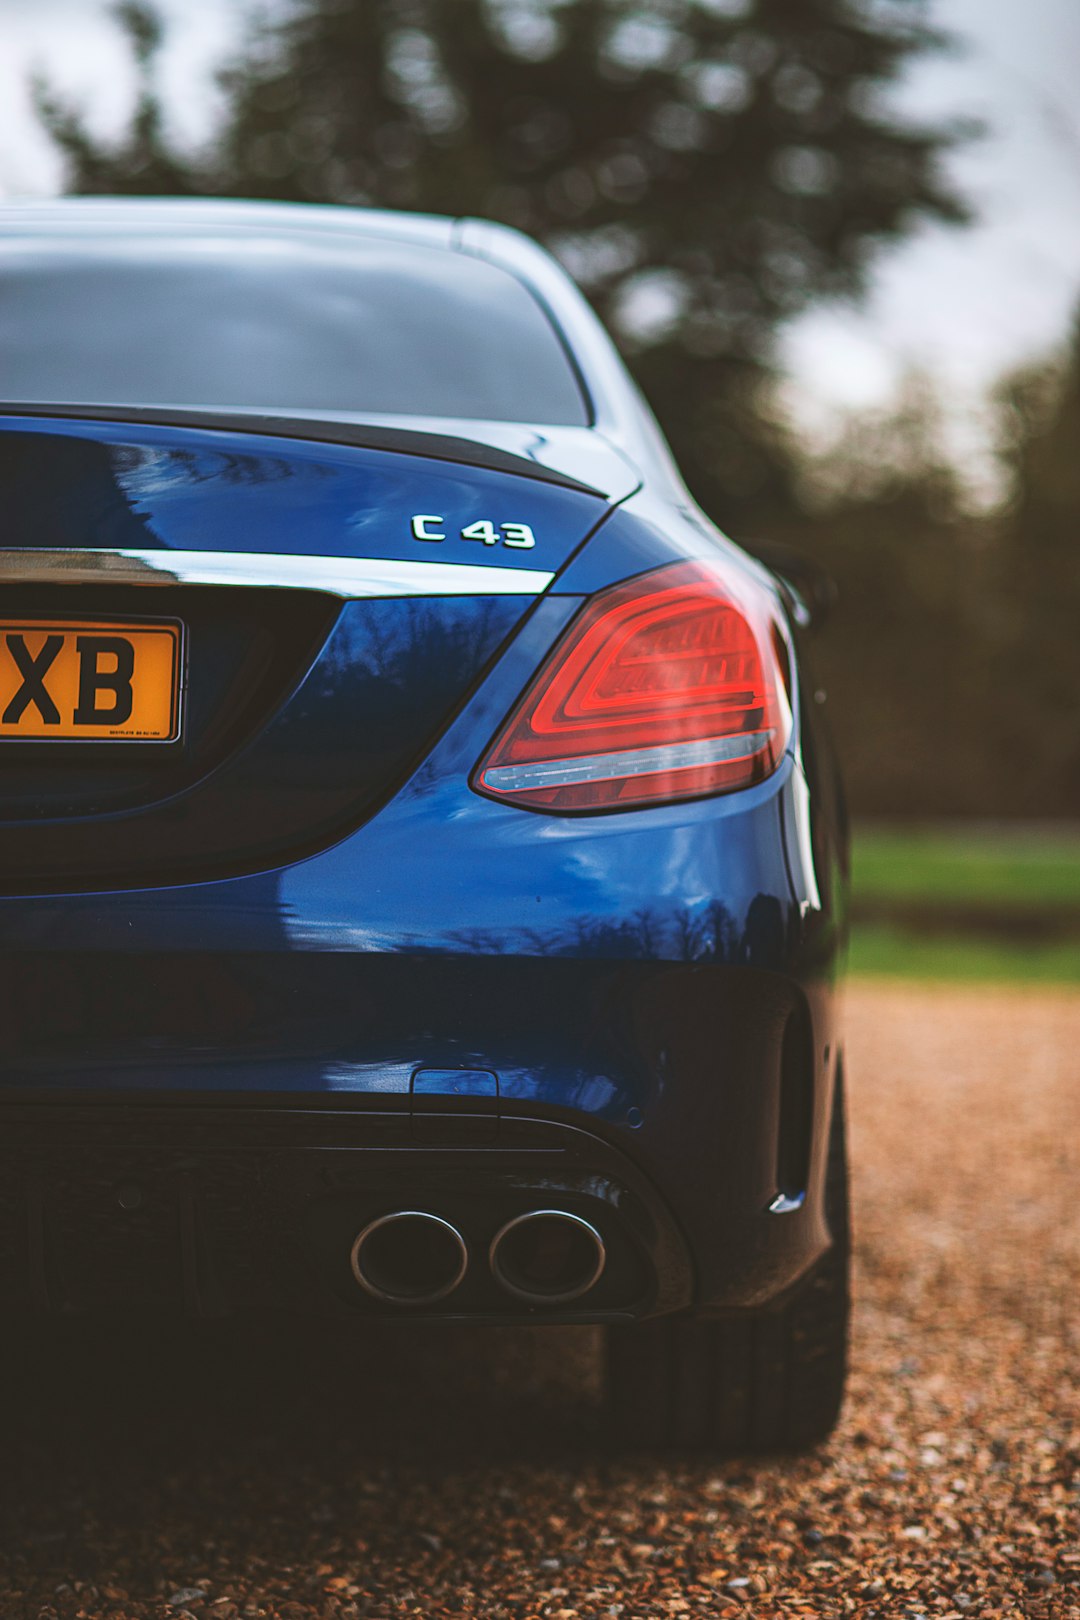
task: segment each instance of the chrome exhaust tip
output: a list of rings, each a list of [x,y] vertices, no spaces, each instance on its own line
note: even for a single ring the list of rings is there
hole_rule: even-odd
[[[354,1241],[350,1256],[353,1275],[363,1289],[378,1300],[395,1304],[419,1306],[433,1304],[448,1297],[462,1282],[468,1266],[468,1250],[462,1234],[445,1219],[425,1211],[401,1210],[378,1217],[363,1228]]]
[[[567,1211],[539,1209],[515,1217],[501,1228],[490,1244],[489,1263],[493,1276],[505,1291],[517,1298],[532,1304],[556,1304],[572,1302],[585,1294],[598,1282],[606,1263],[606,1249],[600,1234],[588,1221]]]

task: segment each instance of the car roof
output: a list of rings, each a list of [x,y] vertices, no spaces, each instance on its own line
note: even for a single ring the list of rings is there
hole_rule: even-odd
[[[242,236],[247,230],[301,236],[319,233],[369,236],[453,250],[456,222],[452,217],[333,205],[219,198],[71,197],[55,199],[0,202],[0,227],[7,231],[65,235],[70,229],[84,233],[88,228],[117,236],[212,230]]]

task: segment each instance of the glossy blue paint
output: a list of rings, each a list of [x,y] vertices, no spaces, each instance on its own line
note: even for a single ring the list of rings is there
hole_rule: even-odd
[[[496,1077],[499,1110],[578,1120],[622,1142],[668,1197],[702,1270],[702,1297],[732,1304],[769,1293],[826,1242],[819,1198],[775,1224],[775,1134],[779,1047],[787,1018],[802,1004],[813,1008],[815,1052],[835,1041],[829,984],[836,967],[838,920],[825,909],[830,877],[817,869],[798,729],[792,754],[772,779],[741,794],[617,814],[563,818],[526,813],[472,793],[469,772],[531,673],[583,600],[554,594],[536,605],[417,769],[363,825],[308,857],[245,878],[0,902],[6,1094],[271,1099],[407,1108],[418,1070],[479,1070]],[[261,739],[276,775],[264,779],[264,813],[314,769],[351,770],[369,744],[348,715],[362,715],[364,681],[375,680],[389,705],[395,667],[407,685],[424,663],[415,617],[432,604],[351,604],[295,697]],[[708,1234],[716,1227],[760,1232],[752,1243],[716,1245]],[[473,643],[475,603],[456,603],[464,648]],[[820,1057],[819,1111],[827,1107],[829,1066]],[[291,725],[297,740],[293,766],[282,742]],[[498,611],[520,617],[522,603],[506,598]],[[625,532],[639,523],[628,513],[613,521]],[[372,634],[383,648],[372,664]]]
[[[4,416],[0,408],[0,483],[6,499],[5,532],[21,547],[157,547],[180,550],[493,563],[509,568],[557,568],[606,514],[606,503],[597,495],[485,467],[467,467],[418,455],[213,429]],[[535,531],[536,547],[526,550],[461,538],[462,529],[483,518],[495,524],[526,523]],[[418,514],[438,515],[446,540],[421,542],[412,535],[412,517]],[[543,449],[542,433],[521,434],[522,448]]]
[[[810,1201],[782,1234],[763,1230],[753,1246],[714,1243],[708,1233],[744,1222],[768,1229],[774,1187],[775,1076],[785,1019],[806,999],[815,1007],[815,1043],[835,1040],[829,989],[836,943],[830,920],[808,909],[791,879],[782,831],[793,806],[794,761],[751,793],[665,809],[567,821],[519,813],[470,793],[460,767],[482,735],[468,709],[448,731],[424,768],[364,827],[326,851],[272,873],[169,889],[5,901],[1,908],[6,1094],[284,1100],[404,1108],[416,1068],[481,1069],[498,1076],[499,1111],[582,1120],[627,1148],[665,1194],[690,1236],[713,1301],[739,1302],[767,1292],[825,1242],[819,1200]]]
[[[793,639],[794,729],[788,754],[768,781],[729,795],[605,814],[545,815],[475,794],[469,778],[507,714],[585,600],[611,583],[685,557],[708,557],[737,580],[769,577],[693,508],[605,341],[528,263],[579,359],[597,406],[596,465],[629,468],[621,504],[511,471],[395,451],[203,426],[0,417],[0,484],[15,545],[26,548],[147,548],[477,562],[557,572],[547,594],[339,602],[316,592],[115,585],[5,587],[7,601],[58,603],[73,615],[106,598],[116,613],[173,600],[191,627],[190,731],[174,759],[6,754],[0,810],[0,1107],[116,1106],[131,1128],[207,1110],[228,1121],[333,1118],[385,1127],[395,1151],[431,1149],[429,1169],[411,1159],[401,1196],[443,1174],[460,1130],[507,1186],[524,1186],[527,1131],[558,1127],[583,1142],[580,1187],[624,1209],[650,1265],[684,1245],[679,1283],[650,1297],[713,1308],[759,1304],[792,1282],[828,1245],[823,1199],[827,1135],[841,1039],[834,992],[844,949],[845,835],[842,797],[819,713],[804,701]],[[812,1107],[807,1184],[792,1195],[778,1183],[782,1051],[796,1031]],[[590,431],[472,427],[478,442],[586,474]],[[460,529],[481,519],[531,524],[538,544],[529,552],[462,539]],[[416,541],[409,525],[417,512],[444,519],[445,542]]]

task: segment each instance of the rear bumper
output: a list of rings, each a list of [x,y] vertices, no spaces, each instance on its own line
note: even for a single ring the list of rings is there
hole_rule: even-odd
[[[492,1114],[479,1105],[409,1110],[136,1106],[6,1105],[0,1110],[0,1298],[15,1315],[148,1311],[199,1317],[282,1310],[318,1315],[609,1323],[694,1307],[733,1308],[762,1302],[792,1282],[827,1244],[817,1193],[788,1211],[763,1205],[745,1177],[746,1121],[737,1139],[744,1152],[714,1152],[712,1197],[672,1186],[679,1215],[641,1164],[605,1137],[551,1117],[538,1119],[518,1107]],[[348,1263],[353,1242],[370,1221],[401,1208],[426,1210],[451,1222],[467,1244],[469,1263],[464,1282],[436,1306],[421,1308],[372,1300],[356,1283]],[[488,1261],[492,1238],[509,1220],[539,1208],[564,1210],[589,1222],[602,1240],[607,1262],[600,1280],[572,1305],[523,1305],[498,1286]]]
[[[264,875],[193,886],[0,901],[0,1142],[5,1160],[3,1206],[4,1294],[32,1307],[65,1310],[129,1301],[199,1311],[281,1306],[369,1311],[339,1268],[362,1219],[396,1206],[457,1212],[478,1255],[490,1224],[554,1192],[606,1222],[626,1259],[593,1294],[551,1320],[604,1320],[688,1307],[714,1311],[762,1304],[787,1288],[829,1245],[821,1193],[838,1043],[833,987],[840,938],[827,843],[809,823],[801,768],[789,759],[768,783],[730,798],[577,820],[538,817],[479,799],[464,785],[485,717],[449,731],[427,767],[368,825],[324,853]],[[439,1315],[521,1316],[488,1289],[480,1264]],[[119,1196],[133,1185],[142,1190],[134,1211]]]

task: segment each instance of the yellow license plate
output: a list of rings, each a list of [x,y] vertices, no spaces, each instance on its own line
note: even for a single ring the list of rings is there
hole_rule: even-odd
[[[171,742],[180,734],[182,626],[165,621],[119,623],[94,621],[0,620],[0,739],[21,740]]]

